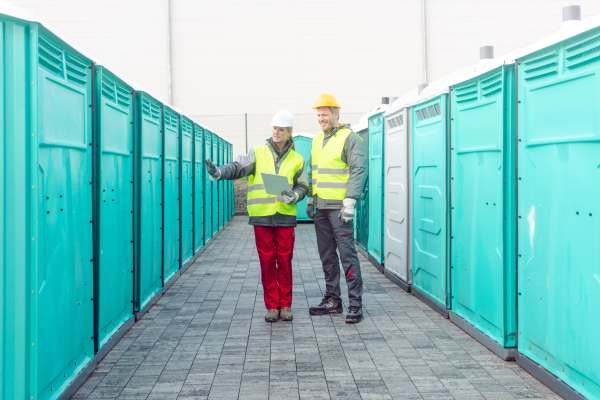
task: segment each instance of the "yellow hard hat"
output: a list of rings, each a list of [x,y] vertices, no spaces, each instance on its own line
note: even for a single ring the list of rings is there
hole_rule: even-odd
[[[326,93],[324,93],[319,96],[317,100],[313,106],[313,108],[325,107],[329,107],[340,108],[340,106],[336,99],[333,95]]]

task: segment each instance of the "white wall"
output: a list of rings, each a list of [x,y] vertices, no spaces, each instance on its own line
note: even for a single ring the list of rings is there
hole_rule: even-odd
[[[365,112],[377,105],[382,96],[397,95],[414,88],[424,77],[422,30],[422,0],[206,0],[173,0],[173,99],[177,107],[234,143],[234,154],[245,150],[243,113],[249,113],[249,145],[260,143],[270,134],[270,115],[278,109],[287,108],[297,115],[296,131],[316,131],[317,127],[310,106],[319,93],[330,90],[343,103],[343,120],[354,123]],[[101,58],[105,63],[165,99],[169,96],[168,0],[14,0],[10,3],[32,9]],[[494,44],[497,56],[533,42],[560,27],[561,7],[575,3],[582,4],[584,16],[600,14],[600,0],[426,0],[429,79],[438,79],[454,70],[476,62],[480,45]]]

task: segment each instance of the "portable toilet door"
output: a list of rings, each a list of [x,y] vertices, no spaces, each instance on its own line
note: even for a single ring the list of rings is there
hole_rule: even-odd
[[[230,194],[229,203],[230,201],[229,208],[230,213],[229,216],[230,221],[233,217],[235,213],[235,204],[234,197],[235,193],[234,188],[234,183],[231,179],[229,182],[228,180],[229,188],[229,196]],[[229,155],[228,162],[233,162],[233,144],[229,143],[228,153]]]
[[[221,212],[220,208],[222,205],[219,200],[220,196],[219,190],[220,188],[219,181],[211,181],[212,185],[212,221],[211,225],[212,231],[212,236],[219,232],[219,213]],[[218,135],[213,132],[212,139],[212,160],[215,165],[219,165],[220,160],[219,153],[219,143],[220,139]]]
[[[204,168],[204,182],[205,186],[204,199],[204,240],[206,244],[213,236],[212,222],[213,204],[213,183],[214,183],[208,173],[207,168]],[[203,156],[204,160],[212,160],[212,148],[213,134],[207,129],[203,129],[204,143],[204,152]]]
[[[384,201],[385,205],[384,214],[384,273],[391,279],[408,291],[410,283],[408,269],[408,150],[408,112],[406,107],[392,104],[385,114],[384,153],[385,173],[384,177],[385,187]]]
[[[204,148],[203,131],[202,127],[197,124],[194,124],[194,145],[193,164],[194,168],[193,183],[194,225],[194,253],[198,252],[204,245],[204,194],[205,190],[204,177]]]
[[[310,155],[311,155],[312,139],[308,137],[300,135],[293,136],[295,151],[301,154],[304,159],[305,170],[307,178],[311,176]],[[301,201],[297,203],[297,221],[305,222],[308,221],[312,221],[312,219],[308,216],[307,211],[307,196]]]
[[[226,204],[225,199],[225,180],[218,180],[219,194],[219,210],[218,221],[219,231],[223,228],[225,221]],[[218,146],[218,165],[224,165],[225,161],[225,141],[219,137]]]
[[[380,269],[383,265],[383,225],[384,203],[384,177],[383,173],[384,153],[384,115],[382,111],[370,116],[368,121],[369,147],[369,169],[368,173],[369,195],[369,216],[368,253],[370,258],[376,265]]]
[[[134,128],[133,89],[104,67],[95,66],[95,95],[96,111],[94,121],[94,178],[95,192],[94,251],[96,324],[97,350],[103,349],[114,335],[133,319],[134,281],[133,215],[134,197]]]
[[[448,300],[447,296],[448,262],[448,207],[447,142],[448,132],[447,109],[447,92],[414,105],[411,110],[412,150],[412,241],[412,289],[414,293],[441,313],[447,314]]]
[[[451,187],[451,270],[451,307],[450,318],[504,359],[514,359],[514,352],[516,329],[516,307],[515,294],[516,276],[515,247],[516,243],[515,172],[514,66],[508,65],[478,75],[452,87],[451,94]]]
[[[369,201],[369,179],[367,176],[367,180],[362,197],[358,199],[355,212],[356,212],[355,222],[355,239],[361,249],[367,252],[369,228],[369,209],[368,205]],[[364,128],[357,131],[356,133],[363,139],[365,150],[369,155],[369,140],[368,129]]]
[[[193,122],[188,118],[182,116],[180,125],[181,129],[181,139],[180,143],[181,149],[180,178],[180,222],[181,238],[182,266],[189,262],[193,255],[193,237],[194,233],[193,226],[193,158],[193,149],[194,135]]]
[[[135,180],[136,184],[135,224],[136,266],[136,311],[144,311],[160,293],[162,287],[163,265],[162,255],[163,239],[163,213],[162,156],[163,152],[162,127],[162,104],[145,92],[136,92],[137,122],[134,126],[136,130],[136,142],[135,146],[136,162]]]
[[[164,203],[164,239],[163,243],[164,261],[164,283],[168,283],[178,271],[180,267],[180,225],[179,198],[180,194],[179,187],[179,144],[180,138],[179,123],[180,115],[168,107],[164,107],[164,132],[163,183]]]
[[[531,53],[518,59],[518,270],[518,362],[547,384],[565,383],[585,398],[600,399],[600,317],[600,123],[600,26]],[[571,392],[566,398],[575,398]]]

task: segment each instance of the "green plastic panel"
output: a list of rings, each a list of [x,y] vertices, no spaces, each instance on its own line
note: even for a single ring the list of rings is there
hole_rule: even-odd
[[[596,29],[522,58],[518,65],[518,215],[518,339],[519,351],[589,399],[600,399],[600,317],[600,177],[600,29]]]
[[[231,209],[231,195],[230,190],[231,186],[231,182],[232,181],[228,180],[224,182],[225,197],[224,204],[225,209],[224,216],[224,223],[226,224],[230,221],[231,213],[230,215]],[[230,143],[224,141],[224,164],[230,163]]]
[[[447,142],[448,132],[447,109],[447,95],[444,94],[414,106],[412,110],[412,170],[412,256],[413,286],[443,308],[447,308],[448,250],[448,198],[447,194],[448,180],[447,174],[448,168]]]
[[[230,220],[234,217],[235,213],[235,189],[234,182],[232,181],[227,181],[229,182],[230,204]],[[233,162],[234,161],[233,150],[233,144],[229,144],[229,162]]]
[[[218,221],[219,231],[223,228],[225,220],[225,213],[226,209],[225,200],[225,181],[223,180],[218,181],[219,199],[219,206]],[[218,144],[218,165],[223,165],[225,162],[225,143],[223,139],[219,137]]]
[[[136,311],[144,310],[153,297],[159,293],[162,287],[163,265],[163,252],[162,229],[163,225],[162,186],[163,165],[162,104],[144,92],[136,92],[136,144],[135,148],[136,156],[135,194],[136,198],[135,218],[136,272]]]
[[[503,347],[514,347],[516,331],[516,247],[515,139],[515,123],[514,114],[515,96],[514,68],[511,64],[453,87],[451,94],[451,278],[451,309]]]
[[[383,113],[378,113],[369,117],[368,124],[369,148],[369,176],[368,180],[369,192],[369,208],[368,243],[367,247],[369,255],[378,263],[382,265],[384,256],[383,247],[384,187],[384,117]]]
[[[212,221],[213,205],[213,181],[211,180],[206,168],[204,168],[205,173],[204,183],[205,181],[204,206],[204,233],[205,243],[213,237]],[[212,146],[213,134],[208,130],[204,128],[204,153],[203,158],[212,160]]]
[[[134,140],[133,131],[133,90],[104,67],[98,66],[95,70],[95,80],[94,85],[96,106],[94,139],[95,163],[94,173],[95,199],[94,231],[95,247],[94,254],[96,308],[98,347],[102,348],[118,329],[133,317],[133,251],[133,176],[134,172],[133,151]]]
[[[163,160],[164,176],[163,184],[164,198],[164,234],[163,243],[164,265],[164,283],[168,282],[180,268],[180,211],[179,200],[180,196],[179,179],[179,164],[180,118],[179,114],[167,107],[163,107],[164,156]]]
[[[220,229],[219,224],[219,216],[221,204],[219,200],[220,200],[220,188],[219,181],[211,181],[212,189],[212,223],[211,221],[212,235],[210,236],[214,236]],[[220,158],[219,155],[219,145],[220,139],[217,135],[213,133],[212,140],[212,160],[215,165],[219,165]]]
[[[189,119],[182,116],[180,120],[181,131],[181,158],[180,169],[181,177],[180,181],[181,201],[181,239],[182,263],[186,263],[193,257],[193,242],[194,238],[193,217],[193,153],[194,133],[193,122]]]
[[[311,176],[311,172],[310,159],[312,147],[312,139],[308,137],[299,135],[293,137],[294,145],[296,151],[304,157],[306,175],[307,177]],[[297,203],[297,221],[311,221],[312,219],[308,216],[307,211],[307,204],[308,198],[306,198],[301,201]]]
[[[358,200],[356,207],[355,230],[355,238],[359,245],[365,250],[367,251],[369,231],[369,182],[367,177],[367,182],[365,187],[365,191],[362,198]],[[366,129],[357,133],[365,140],[365,146],[368,153],[369,145],[369,139],[368,130]]]
[[[0,226],[0,396],[4,399],[55,399],[92,358],[94,351],[93,331],[92,204],[92,87],[91,62],[73,50],[37,24],[29,24],[0,16],[0,155]]]
[[[194,204],[194,253],[203,248],[205,242],[204,237],[204,205],[205,201],[204,196],[205,189],[204,178],[204,135],[202,127],[198,125],[194,125],[194,188],[193,192]]]

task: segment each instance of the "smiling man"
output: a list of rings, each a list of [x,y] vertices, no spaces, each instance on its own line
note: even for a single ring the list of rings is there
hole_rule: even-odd
[[[362,294],[363,288],[360,265],[353,237],[353,222],[356,200],[362,196],[368,173],[364,142],[360,136],[347,127],[339,123],[340,107],[335,97],[330,94],[321,94],[313,107],[322,131],[313,140],[311,154],[312,176],[311,188],[313,197],[309,200],[308,210],[314,220],[319,253],[323,268],[326,286],[326,292],[320,304],[309,308],[310,315],[320,315],[342,313],[343,309],[340,294],[340,259],[348,287],[349,305],[346,319],[346,323],[356,323],[362,321]]]

